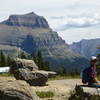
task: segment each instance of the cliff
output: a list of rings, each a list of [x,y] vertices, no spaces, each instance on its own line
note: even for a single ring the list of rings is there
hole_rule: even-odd
[[[34,12],[32,12],[27,14],[21,15],[11,15],[8,20],[7,20],[1,23],[9,26],[21,26],[25,27],[38,28],[49,28],[48,22],[46,21],[44,17],[36,15]]]
[[[88,59],[92,58],[90,57],[94,55],[95,56],[99,53],[100,53],[99,49],[98,48],[100,45],[100,39],[98,38],[99,39],[95,39],[85,40],[86,39],[79,41],[81,42],[72,43],[74,44],[70,45],[70,48],[77,53],[78,53],[83,56],[87,58]]]

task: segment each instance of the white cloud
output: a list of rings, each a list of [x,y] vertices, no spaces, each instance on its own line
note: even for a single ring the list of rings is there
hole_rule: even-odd
[[[70,43],[78,41],[82,39],[87,39],[100,38],[100,14],[98,13],[93,14],[95,13],[92,14],[88,14],[90,15],[86,14],[78,15],[79,16],[75,15],[71,15],[66,17],[66,15],[64,16],[58,16],[57,18],[57,16],[49,18],[48,19],[50,25],[54,30],[58,32],[58,33],[66,42],[67,43],[72,44]]]
[[[49,21],[52,28],[57,31],[61,31],[72,28],[82,28],[91,27],[95,26],[100,25],[100,15],[96,13],[96,15],[95,13],[92,17],[88,16],[82,16],[78,17],[80,16],[76,17],[77,16],[73,17],[75,16],[71,17],[72,16],[68,17],[61,17],[63,16],[59,17],[51,17],[53,18]]]
[[[98,27],[100,27],[99,24],[100,26],[100,0],[1,0],[0,3],[0,21],[2,21],[8,18],[9,15],[14,14],[21,14],[28,13],[33,11],[37,14],[45,17],[48,21],[50,25],[54,30],[58,31],[59,35],[66,40],[66,42],[70,43],[74,41],[77,41],[83,38],[89,38],[87,34],[87,32],[91,38],[99,36],[100,37],[99,33],[100,31]],[[88,30],[92,30],[89,32],[93,32],[92,36],[90,36],[92,34],[89,34]],[[54,16],[53,18],[49,18],[52,16]],[[92,14],[97,13],[94,15]]]
[[[65,42],[70,44],[73,42],[77,42],[81,40],[82,39],[91,39],[100,38],[100,28],[90,27],[86,28],[82,29],[84,28],[72,29],[66,30],[58,32],[61,37],[65,40],[67,41]]]

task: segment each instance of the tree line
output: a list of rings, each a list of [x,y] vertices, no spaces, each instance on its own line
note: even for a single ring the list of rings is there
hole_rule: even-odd
[[[42,70],[51,71],[51,68],[49,62],[46,61],[43,57],[41,52],[39,50],[38,53],[34,55],[31,55],[31,56],[25,53],[26,52],[21,52],[18,54],[18,58],[25,59],[29,59],[34,60],[34,61],[39,68],[39,70]],[[11,57],[2,51],[0,51],[0,67],[3,67],[10,66],[12,61],[14,58]]]
[[[10,66],[12,61],[13,61],[14,57],[12,57],[8,54],[4,52],[1,50],[0,53],[0,67],[3,67]],[[23,52],[21,52],[18,56],[18,58],[27,59],[29,57]]]
[[[12,58],[8,55],[7,55],[2,51],[0,51],[0,67],[10,66]]]
[[[37,54],[33,54],[32,58],[39,68],[39,70],[51,71],[51,67],[49,62],[44,59],[41,52],[39,51],[38,50]]]
[[[24,52],[20,52],[18,56],[19,58],[24,59],[30,59],[34,60],[34,61],[39,68],[39,70],[43,70],[50,71],[52,70],[49,62],[44,59],[41,52],[39,50],[38,52],[30,56],[31,55],[28,55]],[[73,68],[70,73],[69,71],[68,73],[67,66],[66,68],[64,67],[59,67],[56,71],[58,75],[64,76],[69,75],[74,76],[75,75],[79,75],[80,74],[77,68],[78,67]],[[0,51],[0,67],[10,66],[11,64],[11,60],[12,62],[13,58],[6,54],[2,51]],[[98,74],[100,75],[100,54],[98,54],[97,59],[98,57],[97,70]]]

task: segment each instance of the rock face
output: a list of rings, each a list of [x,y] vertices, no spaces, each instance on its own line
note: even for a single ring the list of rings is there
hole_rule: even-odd
[[[38,70],[38,67],[33,60],[23,59],[18,58],[16,59],[12,62],[11,69],[12,71],[16,70],[20,68],[26,69],[30,71]]]
[[[0,80],[0,100],[39,100],[39,99],[36,95],[31,89],[29,85],[24,81],[14,80]]]
[[[2,24],[4,24],[10,26],[21,26],[25,27],[38,28],[49,28],[48,22],[46,21],[44,17],[36,15],[35,13],[31,12],[31,13],[23,15],[16,15],[18,16],[14,15],[11,15],[7,21],[2,22]]]
[[[100,39],[91,39],[89,40],[82,40],[79,42],[74,43],[70,46],[72,50],[73,49],[76,53],[78,53],[83,56],[87,58],[88,59],[92,58],[90,57],[94,55],[96,56],[99,52],[99,49],[96,48],[100,46]]]
[[[24,80],[31,85],[36,86],[41,86],[46,85],[47,79],[48,81],[48,76],[42,73],[38,73],[33,71],[33,72],[30,71],[26,69],[20,68],[17,70],[13,72],[15,73],[13,73],[16,79],[19,80]]]
[[[33,73],[42,74],[43,74],[49,78],[55,77],[57,73],[55,72],[49,71],[39,70],[35,70],[37,71],[33,71]]]
[[[39,69],[38,68],[35,63],[31,60],[19,59],[17,59],[13,61],[11,66],[10,71],[14,76],[17,80],[24,80],[30,84],[31,85],[45,85],[48,79],[48,74],[43,73],[39,72],[37,72],[35,71]]]
[[[43,17],[39,16],[34,13],[28,13],[30,14],[20,15],[11,15],[8,20],[5,21],[0,23],[0,45],[6,45],[15,46],[18,48],[20,48],[30,54],[37,54],[38,51],[41,51],[42,54],[46,61],[47,60],[49,62],[52,67],[53,70],[55,70],[61,67],[65,67],[69,70],[75,67],[79,68],[80,69],[88,64],[88,61],[83,57],[78,54],[77,54],[69,48],[68,43],[67,45],[63,39],[62,41],[62,38],[58,36],[57,32],[55,32],[51,29],[50,28],[47,22]]]

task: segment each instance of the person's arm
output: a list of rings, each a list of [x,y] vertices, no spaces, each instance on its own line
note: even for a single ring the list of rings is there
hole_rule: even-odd
[[[97,78],[95,76],[94,80],[99,86],[100,84]]]
[[[89,71],[89,74],[92,80],[99,85],[100,85],[100,84],[97,78],[96,72],[92,67]]]

